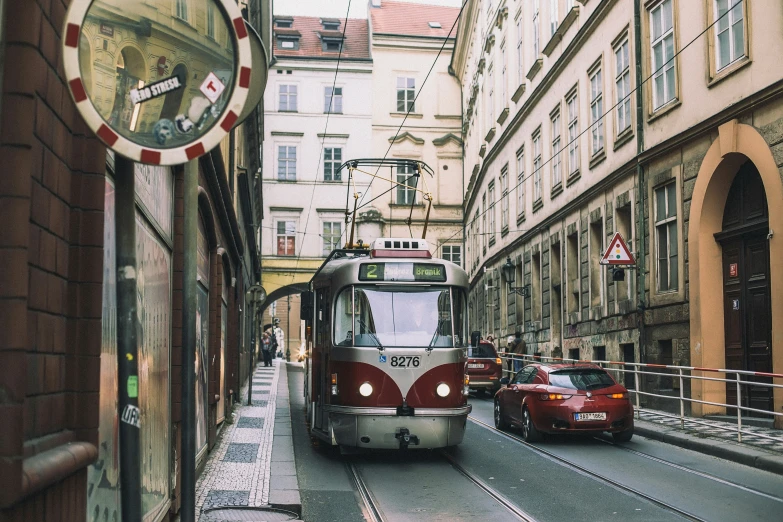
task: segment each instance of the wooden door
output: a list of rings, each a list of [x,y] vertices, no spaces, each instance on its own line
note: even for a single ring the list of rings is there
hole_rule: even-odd
[[[748,162],[741,168],[732,185],[724,212],[723,231],[716,236],[722,245],[724,297],[725,352],[726,368],[762,372],[772,372],[771,339],[771,317],[767,205],[761,178],[752,163]],[[741,390],[741,405],[761,410],[772,411],[772,389],[764,386],[742,385]],[[737,387],[735,383],[727,383],[727,404],[735,404],[737,400]],[[771,382],[769,378],[743,377],[744,381]],[[744,415],[760,415],[748,412]]]

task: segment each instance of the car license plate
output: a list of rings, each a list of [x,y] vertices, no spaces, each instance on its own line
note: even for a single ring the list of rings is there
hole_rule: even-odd
[[[606,412],[594,413],[590,413],[575,413],[574,415],[576,421],[606,421]]]
[[[420,367],[420,363],[421,359],[420,356],[392,356],[390,362],[392,367],[399,368],[416,368]]]
[[[484,365],[482,364],[478,364],[472,363],[467,366],[470,369],[480,369],[484,367]]]

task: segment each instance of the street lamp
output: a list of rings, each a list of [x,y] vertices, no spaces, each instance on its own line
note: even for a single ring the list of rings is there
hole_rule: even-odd
[[[501,268],[505,279],[508,285],[508,290],[524,297],[529,297],[529,286],[525,285],[518,287],[514,287],[513,284],[515,280],[515,276],[516,268],[509,257],[507,257],[507,261]]]

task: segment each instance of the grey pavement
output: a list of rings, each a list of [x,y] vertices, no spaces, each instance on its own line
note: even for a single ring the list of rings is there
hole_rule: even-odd
[[[253,376],[252,406],[246,405],[247,387],[242,390],[243,405],[234,407],[233,423],[226,423],[196,485],[196,505],[197,521],[206,522],[214,519],[208,514],[215,508],[238,507],[247,509],[258,508],[281,508],[299,514],[301,510],[292,443],[287,372],[285,360],[274,359],[272,368],[257,366]]]

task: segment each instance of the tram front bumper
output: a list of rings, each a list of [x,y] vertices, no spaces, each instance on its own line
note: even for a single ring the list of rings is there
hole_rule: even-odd
[[[431,449],[456,445],[462,442],[468,415],[473,408],[469,405],[464,407],[443,409],[425,408],[416,409],[413,415],[399,416],[396,408],[359,408],[340,406],[328,406],[330,422],[334,439],[339,445],[372,449]]]

